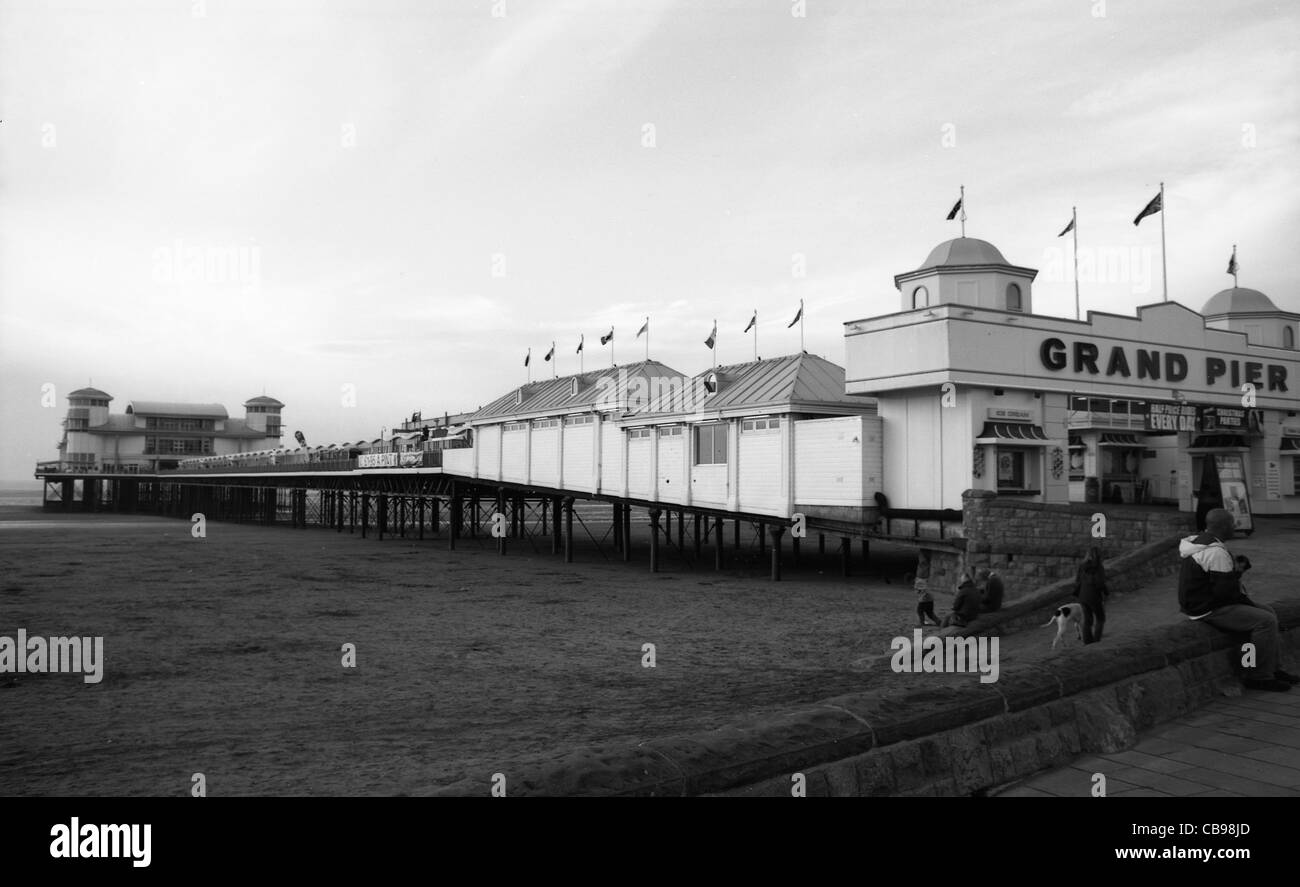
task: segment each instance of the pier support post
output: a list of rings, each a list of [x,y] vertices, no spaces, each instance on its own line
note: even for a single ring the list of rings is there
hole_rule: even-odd
[[[631,508],[630,504],[624,504],[622,514],[623,522],[623,540],[622,551],[624,563],[630,561],[631,516],[630,518]]]
[[[496,536],[498,521],[497,515],[501,515],[503,519],[506,512],[506,504],[507,496],[504,488],[498,488],[498,493],[496,501],[496,512],[493,517],[491,531]],[[502,527],[502,532],[497,538],[497,550],[500,555],[505,555],[507,550],[507,538],[508,532]]]
[[[561,523],[562,501],[562,497],[553,497],[550,503],[552,515],[551,522],[552,554],[557,554],[561,553],[562,547],[562,530]]]
[[[759,550],[761,556],[765,553],[766,545],[765,532],[766,534],[766,525],[762,522],[758,522],[758,528]]]
[[[568,496],[564,501],[565,528],[563,540],[564,546],[564,557],[565,563],[573,563],[573,516],[574,498]]]
[[[771,551],[771,581],[780,581],[781,577],[781,540],[785,530],[784,525],[773,525],[770,529],[772,542]]]
[[[615,501],[612,506],[613,547],[615,551],[621,551],[622,547],[622,505]]]
[[[693,548],[694,556],[698,559],[701,554],[701,518],[699,512],[693,513]]]
[[[659,542],[659,520],[662,512],[659,509],[649,509],[650,527],[650,572],[655,573],[658,571]]]
[[[720,516],[716,518],[715,531],[715,570],[722,570],[724,561],[723,546],[723,530],[724,518]]]
[[[851,544],[851,540],[847,537],[841,537],[841,553],[842,575],[846,577],[850,576]]]
[[[361,536],[364,540],[367,536],[369,525],[369,493],[361,493]]]
[[[417,497],[417,512],[418,534],[418,538],[421,542],[424,537],[424,513],[425,501],[423,496]]]

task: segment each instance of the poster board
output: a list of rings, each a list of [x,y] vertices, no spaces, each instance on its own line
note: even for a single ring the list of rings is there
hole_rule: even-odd
[[[1214,455],[1218,474],[1223,506],[1233,516],[1235,530],[1240,531],[1253,531],[1253,521],[1249,487],[1244,469],[1243,458],[1240,454]]]

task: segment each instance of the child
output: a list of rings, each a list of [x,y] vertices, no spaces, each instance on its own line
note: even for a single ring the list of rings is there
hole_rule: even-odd
[[[916,610],[921,628],[931,624],[937,626],[941,623],[934,611],[933,597],[928,589],[928,583],[930,572],[930,558],[929,553],[923,550],[919,555],[914,586],[917,596],[917,605]],[[927,616],[932,622],[927,622]]]

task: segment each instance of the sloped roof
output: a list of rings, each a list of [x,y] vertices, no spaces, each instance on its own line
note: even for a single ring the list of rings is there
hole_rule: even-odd
[[[278,406],[283,407],[283,403],[272,397],[262,395],[250,399],[244,402],[243,406],[256,405]]]
[[[659,362],[650,360],[615,368],[607,368],[525,384],[492,401],[470,416],[468,421],[473,424],[519,417],[559,416],[608,407],[611,396],[621,386],[635,378],[670,378],[686,380],[687,376]],[[577,394],[572,393],[577,379]],[[518,397],[522,390],[522,403]]]
[[[170,402],[130,401],[126,409],[128,414],[177,417],[194,417],[224,419],[229,418],[224,405],[213,403],[190,403]]]
[[[719,391],[707,399],[704,405],[705,411],[748,411],[782,409],[798,411],[858,413],[875,409],[875,400],[845,394],[845,369],[817,355],[802,353],[776,358],[728,366],[700,374],[702,378],[714,371],[720,376]]]

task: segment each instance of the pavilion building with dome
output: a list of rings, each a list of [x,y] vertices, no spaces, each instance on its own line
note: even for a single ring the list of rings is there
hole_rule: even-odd
[[[110,413],[111,394],[88,386],[68,394],[69,408],[63,423],[64,434],[59,446],[58,469],[65,472],[144,473],[176,467],[182,458],[205,455],[224,455],[278,447],[282,435],[281,412],[285,404],[264,394],[244,402],[244,418],[231,418],[222,404],[149,401],[130,401],[122,414]]]
[[[1235,287],[1213,295],[1199,313],[1175,301],[1140,306],[1133,317],[1091,310],[1084,321],[1033,313],[1034,269],[1011,264],[992,243],[963,236],[938,245],[918,268],[897,275],[898,311],[845,323],[846,392],[875,398],[882,427],[883,490],[892,507],[902,509],[961,509],[963,490],[980,489],[1043,503],[1094,502],[1168,504],[1195,513],[1220,504],[1235,512],[1240,528],[1251,529],[1255,514],[1300,514],[1300,314],[1283,311],[1259,291]]]

